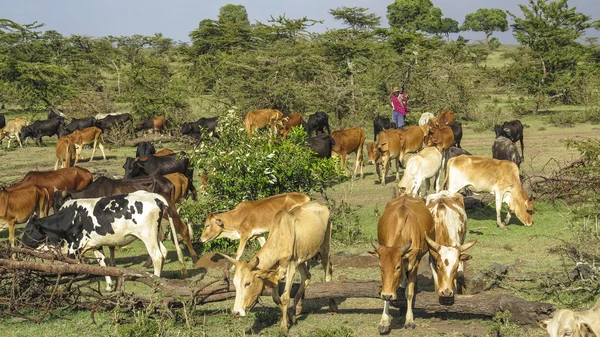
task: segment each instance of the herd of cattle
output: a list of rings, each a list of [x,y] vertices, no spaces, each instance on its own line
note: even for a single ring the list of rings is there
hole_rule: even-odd
[[[377,225],[378,240],[372,242],[372,255],[378,259],[381,270],[383,310],[379,331],[382,335],[390,331],[389,304],[396,299],[396,290],[400,286],[406,289],[407,308],[405,328],[415,328],[412,307],[419,263],[427,252],[436,290],[442,304],[450,305],[463,286],[463,262],[472,256],[463,253],[474,245],[475,241],[464,242],[467,231],[467,217],[461,192],[465,187],[476,192],[490,192],[496,196],[497,226],[508,224],[512,211],[527,227],[532,225],[533,203],[521,185],[519,167],[523,157],[523,125],[517,120],[497,126],[492,158],[471,155],[460,147],[462,127],[451,111],[445,110],[436,116],[424,113],[418,125],[396,130],[387,118],[377,117],[374,121],[374,141],[366,144],[370,164],[375,164],[381,184],[385,185],[388,166],[395,160],[401,195],[388,203]],[[25,118],[17,118],[6,122],[0,114],[0,138],[16,139],[19,144],[29,136],[40,145],[43,136],[58,135],[59,139],[56,145],[57,160],[54,171],[27,173],[21,181],[11,187],[0,187],[0,220],[8,224],[10,245],[15,244],[15,223],[27,223],[21,241],[27,247],[41,249],[58,245],[66,255],[80,256],[91,249],[102,266],[106,265],[102,247],[108,245],[114,265],[114,247],[127,245],[137,238],[146,245],[155,275],[160,276],[166,256],[161,220],[167,219],[172,232],[182,235],[194,263],[198,258],[191,241],[192,228],[180,218],[175,205],[181,198],[196,197],[192,168],[184,153],[177,154],[170,150],[156,151],[151,143],[139,143],[135,158],[126,158],[124,179],[94,178],[88,170],[75,166],[85,144],[93,144],[91,162],[97,145],[104,152],[99,136],[106,130],[134,120],[130,114],[123,114],[73,120],[67,125],[63,117],[50,112],[48,120],[31,123]],[[295,315],[301,312],[303,292],[310,282],[309,260],[320,257],[327,282],[331,280],[330,241],[332,228],[328,209],[300,193],[286,193],[259,200],[242,202],[233,210],[207,216],[200,242],[223,238],[241,240],[235,258],[223,255],[235,266],[234,284],[236,292],[233,314],[243,316],[255,305],[264,287],[277,287],[280,281],[285,281],[284,293],[271,292],[282,313],[281,329],[288,331],[288,309],[293,276],[297,269],[301,277],[300,287],[294,298]],[[358,127],[330,132],[327,114],[320,112],[311,115],[305,124],[301,114],[285,115],[274,109],[249,111],[243,121],[249,138],[258,128],[269,127],[273,135],[287,136],[292,127],[304,125],[310,137],[308,143],[318,157],[339,157],[345,170],[347,154],[357,153],[353,179],[359,168],[363,177],[363,149],[367,133]],[[183,124],[179,133],[201,140],[208,134],[218,138],[216,131],[218,116]],[[135,124],[136,129],[164,130],[168,125],[164,117],[158,116]],[[262,247],[249,262],[240,261],[247,241],[255,237]],[[182,273],[186,272],[182,254],[176,235],[172,235]],[[549,332],[563,325],[560,314],[546,323]],[[510,209],[503,224],[500,215],[502,202],[507,203]],[[114,288],[113,282],[107,277],[107,291]],[[428,194],[434,180],[436,193]],[[521,154],[514,144],[518,140],[521,144]],[[400,180],[399,167],[405,168]],[[63,168],[58,169],[58,161],[62,161]],[[599,328],[587,325],[590,330]]]

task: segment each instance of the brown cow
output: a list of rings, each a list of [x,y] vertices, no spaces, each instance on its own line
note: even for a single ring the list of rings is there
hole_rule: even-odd
[[[429,261],[434,281],[435,289],[439,297],[440,304],[453,304],[454,294],[464,286],[463,261],[469,260],[472,256],[462,253],[474,245],[477,241],[471,241],[464,243],[467,232],[467,217],[464,205],[463,196],[459,193],[452,195],[447,190],[427,197],[426,205],[432,214],[435,225],[435,238],[426,237],[429,247],[430,256]],[[461,286],[457,288],[457,281]]]
[[[81,158],[81,153],[83,146],[93,143],[92,149],[93,147],[92,153],[90,158],[90,162],[93,161],[95,152],[97,147],[99,147],[102,153],[104,161],[106,159],[103,144],[98,140],[102,133],[101,129],[97,127],[89,127],[84,129],[75,131],[68,136],[75,145],[77,149],[77,158]],[[76,159],[75,164],[78,163]]]
[[[454,143],[454,134],[450,126],[443,125],[434,128],[430,128],[429,133],[425,137],[424,141],[426,146],[435,146],[442,154],[446,150],[450,148]]]
[[[187,197],[188,184],[188,180],[186,176],[180,173],[176,172],[177,173],[170,173],[163,176],[168,179],[174,186],[173,194],[171,198],[174,204],[183,198]]]
[[[399,171],[398,167],[404,168],[403,162],[405,154],[418,152],[423,146],[423,130],[418,126],[409,126],[405,130],[395,129],[387,130],[383,131],[386,135],[379,134],[384,139],[379,139],[377,144],[382,160],[381,181],[382,185],[385,185],[385,178],[387,173],[387,169],[391,159],[396,159],[396,181],[399,180]]]
[[[379,329],[380,334],[386,334],[390,332],[391,317],[389,313],[389,302],[397,298],[396,291],[401,282],[405,288],[405,293],[407,304],[407,309],[404,327],[414,329],[415,327],[412,309],[419,263],[428,250],[426,235],[435,237],[434,219],[422,200],[413,198],[404,194],[399,197],[390,201],[387,205],[378,223],[378,242],[372,242],[375,251],[370,253],[378,259],[381,270],[382,284],[381,297],[385,302]]]
[[[431,118],[428,121],[428,125],[432,128],[433,128],[444,125],[448,126],[454,123],[455,121],[455,116],[453,111],[446,109],[440,112],[437,117]]]
[[[382,167],[381,171],[377,161],[375,161],[376,169],[382,185],[386,185],[386,179],[388,166],[391,165],[390,161],[394,160],[396,167],[396,180],[399,180],[399,167],[400,167],[398,158],[400,153],[400,142],[401,138],[400,136],[403,131],[399,129],[390,129],[379,132],[378,139],[376,144],[377,150],[376,149],[377,154],[373,156],[381,163]]]
[[[274,128],[276,122],[282,118],[283,114],[279,110],[273,109],[264,109],[258,110],[249,111],[246,115],[244,119],[244,126],[249,138],[251,138],[254,130],[264,127],[268,125],[272,128]]]
[[[168,124],[165,116],[156,116],[149,118],[144,121],[137,122],[135,126],[136,130],[151,130],[152,133],[159,132],[166,130]]]
[[[200,240],[203,243],[219,238],[239,239],[240,243],[236,255],[236,260],[239,260],[243,253],[247,241],[252,238],[256,237],[262,247],[266,241],[264,234],[271,231],[272,221],[276,213],[281,210],[289,210],[296,206],[309,202],[310,198],[303,194],[294,192],[292,193],[285,193],[254,201],[245,201],[238,204],[235,209],[227,212],[216,214],[210,214],[205,221],[205,227]]]
[[[303,117],[301,113],[291,113],[283,116],[277,123],[277,127],[279,132],[283,137],[283,138],[287,138],[288,133],[290,132],[293,127],[297,127],[302,125]]]
[[[159,157],[171,155],[175,153],[173,150],[169,149],[163,149],[153,154],[152,156]],[[146,161],[148,158],[148,156],[142,156],[142,157],[138,159],[141,161]]]
[[[10,143],[12,138],[16,138],[17,142],[22,149],[22,144],[20,138],[20,134],[23,127],[31,124],[27,117],[18,117],[8,121],[3,129],[0,130],[0,143],[5,137],[9,137],[7,148],[10,148]]]
[[[47,189],[32,185],[28,185],[18,189],[6,190],[0,186],[0,223],[6,223],[9,228],[9,239],[11,247],[14,247],[15,235],[15,224],[27,222],[30,217],[35,213],[42,217],[47,216],[49,208],[49,194]]]
[[[67,137],[60,137],[56,144],[56,159],[55,166],[54,170],[57,170],[59,161],[61,162],[61,168],[65,168],[72,167],[75,163],[77,159],[75,146],[71,139]]]
[[[380,170],[381,158],[380,153],[377,147],[377,142],[368,142],[366,148],[367,146],[368,159],[368,163],[369,165],[374,164],[376,169],[377,176],[380,177]]]
[[[353,180],[356,175],[360,165],[360,177],[364,179],[363,164],[363,148],[366,137],[365,131],[357,127],[348,129],[334,131],[331,135],[335,142],[332,149],[332,157],[341,157],[341,167],[346,171],[346,159],[348,154],[356,152],[357,157],[356,158],[355,168],[352,177]]]

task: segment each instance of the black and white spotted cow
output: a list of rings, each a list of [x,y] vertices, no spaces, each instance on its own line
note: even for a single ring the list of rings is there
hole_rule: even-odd
[[[66,201],[60,210],[51,216],[43,218],[32,217],[26,226],[22,241],[25,246],[32,248],[39,248],[43,245],[56,246],[61,246],[62,252],[72,257],[79,256],[92,249],[101,266],[106,266],[102,246],[124,246],[129,244],[137,238],[143,241],[153,262],[154,274],[159,277],[167,254],[167,250],[160,240],[161,220],[164,213],[169,214],[168,204],[165,198],[158,194],[142,191],[137,191],[132,193],[100,198],[76,199]],[[174,240],[182,272],[186,273],[182,254],[176,240]],[[106,276],[107,290],[113,290],[112,280]],[[169,221],[172,233],[176,233],[173,222],[169,215]]]

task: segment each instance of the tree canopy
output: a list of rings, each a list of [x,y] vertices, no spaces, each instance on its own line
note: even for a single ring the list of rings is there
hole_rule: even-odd
[[[466,15],[465,20],[460,30],[469,30],[477,32],[485,32],[485,44],[488,45],[489,37],[496,31],[504,32],[508,30],[508,24],[506,12],[500,9],[496,9],[480,8],[475,12]]]
[[[431,33],[435,33],[440,31],[441,25],[442,12],[440,8],[434,6],[431,0],[396,0],[391,4],[387,6],[387,17],[391,27],[404,31],[412,32],[419,31]]]

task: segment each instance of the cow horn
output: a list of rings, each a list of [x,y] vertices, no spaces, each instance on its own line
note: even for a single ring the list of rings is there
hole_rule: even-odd
[[[462,245],[458,248],[460,252],[463,252],[467,250],[473,246],[477,241],[478,240],[472,240]]]
[[[380,245],[379,244],[376,240],[372,240],[371,243],[373,247],[375,250],[376,251],[377,251]]]
[[[410,248],[410,247],[412,244],[412,238],[409,238],[409,242],[403,247],[401,248],[402,254],[403,255],[407,253]]]
[[[227,259],[227,260],[235,265],[237,265],[239,262],[233,258],[228,255],[221,253],[216,253],[219,255]]]
[[[440,249],[440,245],[433,240],[429,238],[429,237],[426,233],[425,238],[427,242],[435,251],[439,251]]]
[[[259,263],[259,259],[258,257],[255,257],[249,262],[249,266],[250,270],[254,270],[257,266]]]

